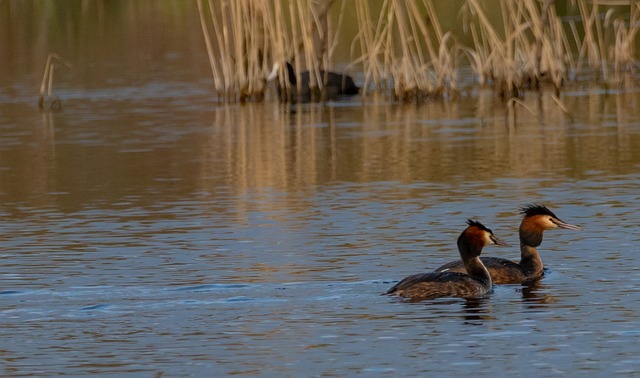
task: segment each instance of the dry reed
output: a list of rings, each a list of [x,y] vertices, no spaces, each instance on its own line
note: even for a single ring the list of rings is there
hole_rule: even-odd
[[[286,62],[292,62],[296,73],[305,69],[310,71],[310,87],[316,100],[323,96],[323,81],[320,75],[321,70],[331,65],[332,55],[338,40],[339,32],[335,32],[327,13],[334,0],[328,0],[318,5],[312,0],[289,2],[274,2],[267,0],[232,0],[208,1],[209,14],[207,16],[202,0],[198,0],[199,14],[215,87],[219,99],[226,101],[262,100],[266,87],[266,78],[274,63],[279,63],[282,68]],[[290,86],[286,70],[282,70],[278,75],[279,85],[286,90],[285,96],[290,98],[294,92]]]
[[[572,40],[577,54],[572,69],[573,76],[577,78],[583,76],[589,78],[593,77],[599,82],[609,85],[619,85],[623,83],[622,76],[627,73],[636,73],[638,66],[638,60],[635,53],[635,37],[640,27],[640,5],[636,2],[623,2],[629,6],[629,22],[625,21],[624,14],[617,14],[617,10],[622,3],[614,1],[591,2],[574,0],[576,6],[579,11],[580,18],[578,22],[572,20],[568,22],[570,27]],[[617,4],[618,8],[614,8]]]
[[[481,85],[492,81],[498,94],[506,98],[519,96],[522,91],[528,88],[539,88],[544,78],[553,83],[555,89],[558,90],[566,78],[567,68],[566,58],[568,47],[563,33],[562,24],[553,7],[551,0],[546,0],[541,4],[535,1],[517,1],[501,0],[502,31],[489,21],[480,2],[476,0],[468,0],[463,10],[469,30],[473,38],[473,46],[464,48]]]
[[[460,65],[469,65],[475,74],[477,84],[492,86],[498,95],[507,99],[520,96],[527,90],[539,90],[549,86],[558,94],[564,86],[590,72],[600,81],[609,84],[618,84],[637,71],[638,63],[635,48],[636,35],[640,26],[640,3],[631,2],[626,13],[617,2],[577,0],[571,2],[580,18],[566,20],[557,14],[555,0],[499,0],[499,18],[487,17],[487,5],[479,0],[466,0],[460,12],[466,35],[457,36],[441,27],[439,15],[431,0],[383,0],[378,14],[372,11],[372,3],[366,0],[306,0],[287,2],[263,0],[208,0],[208,15],[202,0],[198,0],[198,7],[218,99],[229,101],[263,100],[267,86],[266,77],[274,63],[280,63],[278,86],[285,89],[285,99],[292,101],[301,88],[292,88],[283,63],[292,62],[296,76],[304,70],[309,70],[312,101],[325,99],[321,71],[331,68],[334,51],[339,43],[345,8],[353,4],[358,25],[358,33],[351,42],[352,53],[355,57],[348,67],[362,67],[364,81],[362,93],[365,98],[372,90],[385,93],[390,90],[394,98],[406,101],[453,97],[458,91],[458,73]],[[328,11],[339,2],[340,8],[338,20],[334,25]],[[467,45],[459,42],[463,37],[468,39]]]
[[[357,37],[361,51],[361,57],[357,62],[363,65],[365,74],[364,95],[370,86],[381,89],[392,86],[394,98],[410,101],[451,95],[456,92],[457,49],[450,32],[444,33],[439,23],[438,17],[430,0],[411,2],[395,0],[385,0],[378,16],[372,16],[369,2],[365,0],[356,0],[355,5],[360,33]],[[377,20],[377,24],[372,23],[372,18]]]
[[[58,98],[52,98],[53,92],[53,84],[54,70],[56,61],[60,62],[70,68],[73,66],[57,53],[50,53],[47,58],[44,72],[40,87],[39,94],[38,106],[42,111],[45,107],[49,110],[57,111],[61,110],[61,100]]]
[[[269,41],[265,31],[268,27],[268,20],[266,16],[270,10],[270,2],[265,0],[232,0],[208,1],[209,16],[207,17],[202,0],[197,1],[201,24],[209,58],[215,88],[219,98],[225,101],[236,101],[261,100],[264,96],[266,85],[264,77],[269,68],[264,56],[264,47],[269,45]],[[209,31],[209,23],[213,31]],[[210,34],[214,36],[213,41]]]

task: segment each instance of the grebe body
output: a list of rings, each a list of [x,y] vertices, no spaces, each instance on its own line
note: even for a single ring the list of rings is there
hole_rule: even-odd
[[[446,297],[477,298],[487,295],[492,289],[492,281],[489,273],[479,258],[481,251],[484,246],[493,244],[501,246],[509,246],[494,236],[492,231],[477,221],[467,220],[468,227],[462,232],[457,241],[458,250],[466,269],[466,273],[456,272],[438,272],[417,274],[406,277],[388,290],[385,294],[397,296],[416,301]]]

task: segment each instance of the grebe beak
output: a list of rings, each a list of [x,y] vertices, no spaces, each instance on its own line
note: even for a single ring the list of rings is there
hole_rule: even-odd
[[[560,228],[565,229],[573,230],[577,230],[577,231],[581,230],[581,227],[575,225],[569,224],[560,220],[556,218],[553,218],[551,221]]]
[[[505,247],[511,247],[511,245],[500,239],[499,239],[493,235],[491,235],[490,239],[495,245]]]

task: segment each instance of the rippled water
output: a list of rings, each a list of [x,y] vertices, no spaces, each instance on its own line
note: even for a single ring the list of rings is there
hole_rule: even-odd
[[[228,107],[197,103],[198,87],[170,102],[191,103],[158,110],[152,90],[148,97],[105,106],[70,92],[64,112],[40,114],[27,104],[2,104],[0,152],[0,274],[2,281],[0,320],[3,375],[64,375],[115,374],[200,375],[205,373],[274,376],[355,375],[371,376],[458,375],[466,373],[485,375],[634,374],[640,368],[639,347],[640,272],[637,267],[640,153],[634,148],[640,140],[638,115],[608,111],[616,101],[638,100],[637,94],[598,96],[600,111],[586,117],[577,112],[573,123],[550,111],[542,126],[533,116],[511,121],[499,110],[484,111],[481,93],[451,104],[429,104],[419,107],[388,104],[362,105],[358,101],[320,106],[283,107],[271,103]],[[518,206],[535,201],[547,203],[563,220],[583,226],[584,231],[548,231],[541,250],[550,272],[536,287],[499,286],[488,299],[472,302],[450,299],[410,304],[380,295],[399,278],[437,266],[456,257],[455,240],[468,217],[479,218],[512,244],[517,246]],[[485,254],[518,258],[516,249],[486,248]],[[578,109],[592,99],[585,93],[565,100]]]
[[[588,87],[564,91],[561,98],[571,113],[565,114],[550,96],[530,94],[512,110],[486,92],[472,91],[451,102],[432,102],[417,106],[372,99],[317,105],[284,106],[271,102],[227,106],[211,102],[211,83],[193,79],[205,71],[180,70],[194,57],[157,48],[158,39],[135,66],[120,67],[105,55],[91,65],[77,65],[75,74],[61,72],[55,92],[62,100],[63,112],[38,112],[35,95],[39,77],[15,67],[0,82],[0,376],[122,375],[163,376],[243,375],[248,376],[551,376],[635,376],[640,369],[640,272],[638,265],[640,190],[640,93]],[[540,249],[549,273],[536,286],[500,285],[490,297],[477,301],[446,299],[411,304],[380,295],[398,280],[457,258],[455,241],[469,217],[479,219],[511,244],[517,247],[518,207],[529,202],[544,202],[563,220],[583,227],[583,231],[549,230]],[[488,248],[484,254],[519,259],[517,248]]]

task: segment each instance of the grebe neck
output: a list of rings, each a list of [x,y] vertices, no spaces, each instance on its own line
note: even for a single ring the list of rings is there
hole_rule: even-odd
[[[521,242],[520,246],[521,248],[521,256],[520,265],[523,269],[526,275],[537,275],[543,271],[543,263],[541,259],[538,251],[536,247],[526,244]]]
[[[519,230],[521,256],[520,265],[523,269],[526,275],[536,275],[542,272],[543,268],[543,263],[538,252],[537,247],[542,243],[543,237],[543,230],[533,227],[524,227],[524,221]]]
[[[492,284],[490,273],[481,261],[479,257],[473,257],[463,261],[468,275],[481,280],[487,282],[488,286],[491,286]]]

